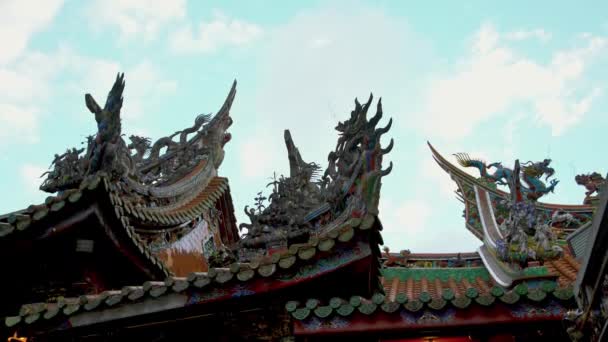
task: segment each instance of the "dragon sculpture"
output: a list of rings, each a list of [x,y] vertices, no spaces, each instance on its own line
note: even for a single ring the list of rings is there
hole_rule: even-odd
[[[511,177],[508,184],[511,197],[507,199],[505,204],[509,211],[509,215],[501,225],[501,229],[505,237],[497,243],[497,253],[503,261],[514,261],[524,263],[530,260],[542,260],[551,259],[557,257],[562,253],[562,249],[556,243],[556,237],[551,228],[552,221],[558,219],[556,216],[547,222],[542,219],[540,214],[537,210],[534,202],[536,198],[524,195],[528,189],[522,186],[520,177]],[[521,167],[519,160],[516,160],[513,170],[513,174],[520,174],[526,172],[522,169],[528,166]]]
[[[89,155],[87,155],[88,163],[87,175],[93,174],[99,171],[104,171],[109,174],[113,174],[119,177],[126,175],[132,169],[130,155],[124,141],[121,137],[121,122],[120,113],[123,102],[122,94],[125,86],[124,74],[118,74],[115,82],[108,95],[104,108],[101,108],[90,94],[85,94],[85,100],[87,108],[95,115],[98,131],[94,141]]]
[[[555,173],[554,169],[550,167],[551,159],[545,159],[540,162],[533,162],[529,161],[521,164],[521,168],[519,172],[515,172],[511,169],[505,167],[499,162],[488,164],[478,159],[471,159],[467,153],[457,153],[455,156],[459,164],[464,167],[473,167],[479,170],[481,178],[490,182],[502,185],[509,185],[516,174],[525,182],[526,186],[521,185],[521,192],[529,199],[535,201],[541,197],[553,191],[559,181],[555,179],[549,180]],[[550,181],[548,186],[542,179],[544,175],[546,181]],[[493,173],[487,171],[492,168],[495,169]]]
[[[52,165],[55,169],[44,173],[41,177],[47,175],[47,179],[39,186],[42,191],[54,192],[76,187],[85,177],[101,171],[110,175],[115,179],[125,177],[132,169],[132,161],[126,145],[121,136],[121,122],[120,113],[123,101],[122,95],[125,85],[124,74],[118,74],[114,84],[107,97],[105,105],[102,109],[90,94],[85,94],[85,102],[88,109],[94,114],[97,125],[97,132],[95,136],[89,136],[86,153],[82,155],[83,149],[78,150],[72,149],[60,156],[56,155]]]
[[[151,187],[156,188],[171,184],[203,162],[217,169],[224,159],[223,147],[232,137],[226,130],[233,124],[229,112],[236,93],[236,80],[223,106],[213,118],[208,114],[202,114],[196,117],[192,126],[166,137],[160,138],[153,145],[150,138],[133,135],[129,136],[130,144],[126,144],[122,137],[120,113],[123,101],[123,92],[125,87],[124,74],[118,74],[102,109],[90,94],[85,95],[86,106],[95,116],[97,124],[97,133],[87,138],[86,149],[72,149],[61,155],[56,155],[52,165],[53,169],[44,173],[41,177],[47,176],[39,189],[51,193],[77,187],[86,177],[101,172],[110,175],[113,179],[125,182],[135,191],[145,196]]]
[[[578,185],[584,186],[587,191],[585,193],[585,203],[589,203],[591,199],[594,194],[598,195],[602,192],[602,188],[606,183],[606,179],[602,175],[597,172],[592,173],[576,175],[575,180]]]
[[[386,170],[381,168],[383,155],[389,153],[393,146],[393,139],[384,150],[380,145],[380,137],[390,129],[392,120],[383,128],[376,127],[383,115],[381,101],[378,101],[376,114],[368,121],[367,113],[374,97],[370,96],[369,101],[362,105],[355,98],[355,108],[352,112],[349,120],[338,123],[336,130],[340,133],[335,151],[330,152],[328,156],[328,166],[323,175],[318,179],[319,166],[315,163],[308,163],[303,160],[293,141],[289,131],[285,131],[284,137],[290,164],[290,177],[282,176],[269,184],[272,188],[272,192],[268,197],[269,205],[261,211],[256,212],[255,208],[245,207],[245,213],[250,219],[251,223],[240,224],[240,228],[248,229],[241,241],[241,247],[262,250],[279,241],[296,241],[305,239],[311,234],[336,219],[346,211],[377,214],[381,179],[392,171],[392,162]]]

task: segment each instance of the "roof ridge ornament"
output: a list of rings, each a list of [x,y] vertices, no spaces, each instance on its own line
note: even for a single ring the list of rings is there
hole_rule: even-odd
[[[372,94],[364,105],[355,98],[355,107],[347,121],[339,122],[335,129],[340,133],[335,150],[328,154],[328,167],[319,179],[318,174],[321,168],[315,163],[308,163],[303,160],[288,129],[283,133],[290,165],[289,177],[282,176],[268,184],[272,192],[268,197],[269,205],[259,213],[253,208],[245,207],[245,213],[250,219],[251,223],[240,224],[240,229],[246,228],[247,232],[241,240],[241,259],[249,259],[256,256],[247,254],[269,253],[276,248],[283,248],[292,243],[306,242],[309,236],[340,219],[367,214],[377,215],[381,179],[392,171],[392,161],[387,169],[382,169],[383,156],[391,151],[394,143],[392,138],[387,148],[381,148],[380,137],[388,132],[392,124],[392,118],[385,127],[376,127],[383,115],[382,102],[378,100],[376,114],[368,121],[367,114],[373,100]]]
[[[121,113],[125,84],[124,73],[119,73],[109,93],[104,107],[99,106],[91,94],[85,94],[85,105],[94,114],[97,125],[97,133],[87,137],[86,148],[68,150],[62,155],[56,155],[51,165],[53,169],[44,173],[41,177],[47,176],[39,189],[52,193],[78,187],[84,179],[99,172],[104,172],[114,180],[123,180],[139,193],[150,193],[146,189],[159,187],[173,184],[203,164],[216,170],[222,163],[224,156],[223,146],[232,138],[227,130],[231,125],[230,109],[236,94],[236,79],[224,103],[215,116],[208,114],[201,114],[196,117],[192,126],[166,137],[160,138],[153,145],[150,138],[133,135],[129,136],[130,144],[126,144],[122,137]],[[167,152],[160,153],[165,147]],[[179,140],[173,141],[176,136]]]
[[[549,193],[552,193],[560,180],[554,179],[549,180],[554,174],[556,170],[549,166],[552,160],[548,159],[538,162],[534,162],[530,161],[520,164],[519,172],[515,172],[513,169],[506,167],[500,162],[495,162],[488,164],[480,159],[471,158],[467,153],[456,153],[455,156],[459,165],[466,167],[477,168],[480,174],[480,178],[490,184],[509,185],[513,180],[513,175],[519,175],[517,183],[522,195],[531,200],[536,201],[543,196]],[[543,176],[549,182],[549,186],[542,180]],[[494,167],[494,173],[488,172]],[[526,185],[521,184],[522,180]]]

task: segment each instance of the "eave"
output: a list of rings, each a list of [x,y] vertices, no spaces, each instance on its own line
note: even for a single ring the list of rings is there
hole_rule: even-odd
[[[147,278],[152,279],[159,277],[164,277],[170,274],[161,261],[154,256],[134,232],[128,218],[124,216],[124,210],[119,206],[115,205],[117,196],[111,183],[103,176],[95,176],[82,184],[79,189],[69,190],[58,196],[49,196],[43,204],[31,206],[19,214],[11,215],[5,218],[4,227],[10,224],[11,229],[6,229],[4,235],[0,240],[0,244],[6,244],[6,246],[16,245],[32,240],[43,240],[76,229],[83,228],[78,225],[91,217],[97,222],[96,226],[100,227],[115,247],[121,253],[140,269]]]
[[[227,268],[211,268],[208,272],[192,273],[186,278],[169,277],[162,281],[151,281],[142,285],[130,286],[96,295],[67,298],[59,303],[37,303],[24,305],[17,316],[7,317],[5,323],[10,328],[19,327],[35,331],[39,329],[46,331],[113,321],[142,316],[155,312],[197,305],[202,306],[224,301],[237,297],[253,296],[282,290],[326,276],[357,263],[366,270],[363,276],[370,279],[377,273],[377,248],[379,220],[370,215],[363,218],[352,218],[343,224],[321,236],[304,244],[291,245],[286,252],[259,259],[249,263],[236,263]],[[367,292],[377,291],[379,288],[371,280]]]

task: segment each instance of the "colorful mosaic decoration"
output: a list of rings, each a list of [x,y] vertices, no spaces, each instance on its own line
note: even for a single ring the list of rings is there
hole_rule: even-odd
[[[512,316],[518,318],[522,319],[527,318],[537,318],[560,317],[564,317],[567,310],[561,305],[555,301],[551,300],[546,304],[542,306],[538,306],[532,305],[528,303],[519,303],[515,306],[511,312]]]
[[[422,310],[417,312],[411,312],[403,309],[400,313],[400,316],[404,322],[413,325],[441,324],[453,321],[456,312],[453,308],[449,308],[445,310],[439,311]]]
[[[327,320],[323,320],[314,316],[309,319],[302,322],[304,329],[313,331],[323,329],[321,328],[338,329],[342,329],[347,327],[351,325],[351,322],[343,317],[335,316]]]

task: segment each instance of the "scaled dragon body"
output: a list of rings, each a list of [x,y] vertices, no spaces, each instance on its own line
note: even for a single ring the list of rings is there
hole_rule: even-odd
[[[546,159],[540,162],[527,162],[521,164],[521,169],[518,175],[525,184],[521,186],[521,191],[528,199],[535,200],[553,191],[559,181],[555,179],[549,180],[554,173],[554,169],[550,167],[551,159]],[[454,155],[460,165],[466,167],[473,167],[479,170],[481,178],[500,185],[508,185],[512,180],[514,176],[513,170],[504,166],[499,162],[488,164],[478,159],[471,159],[467,153],[459,153]],[[549,181],[549,186],[542,180],[544,175],[545,181]],[[492,168],[494,168],[493,174],[487,171]]]

